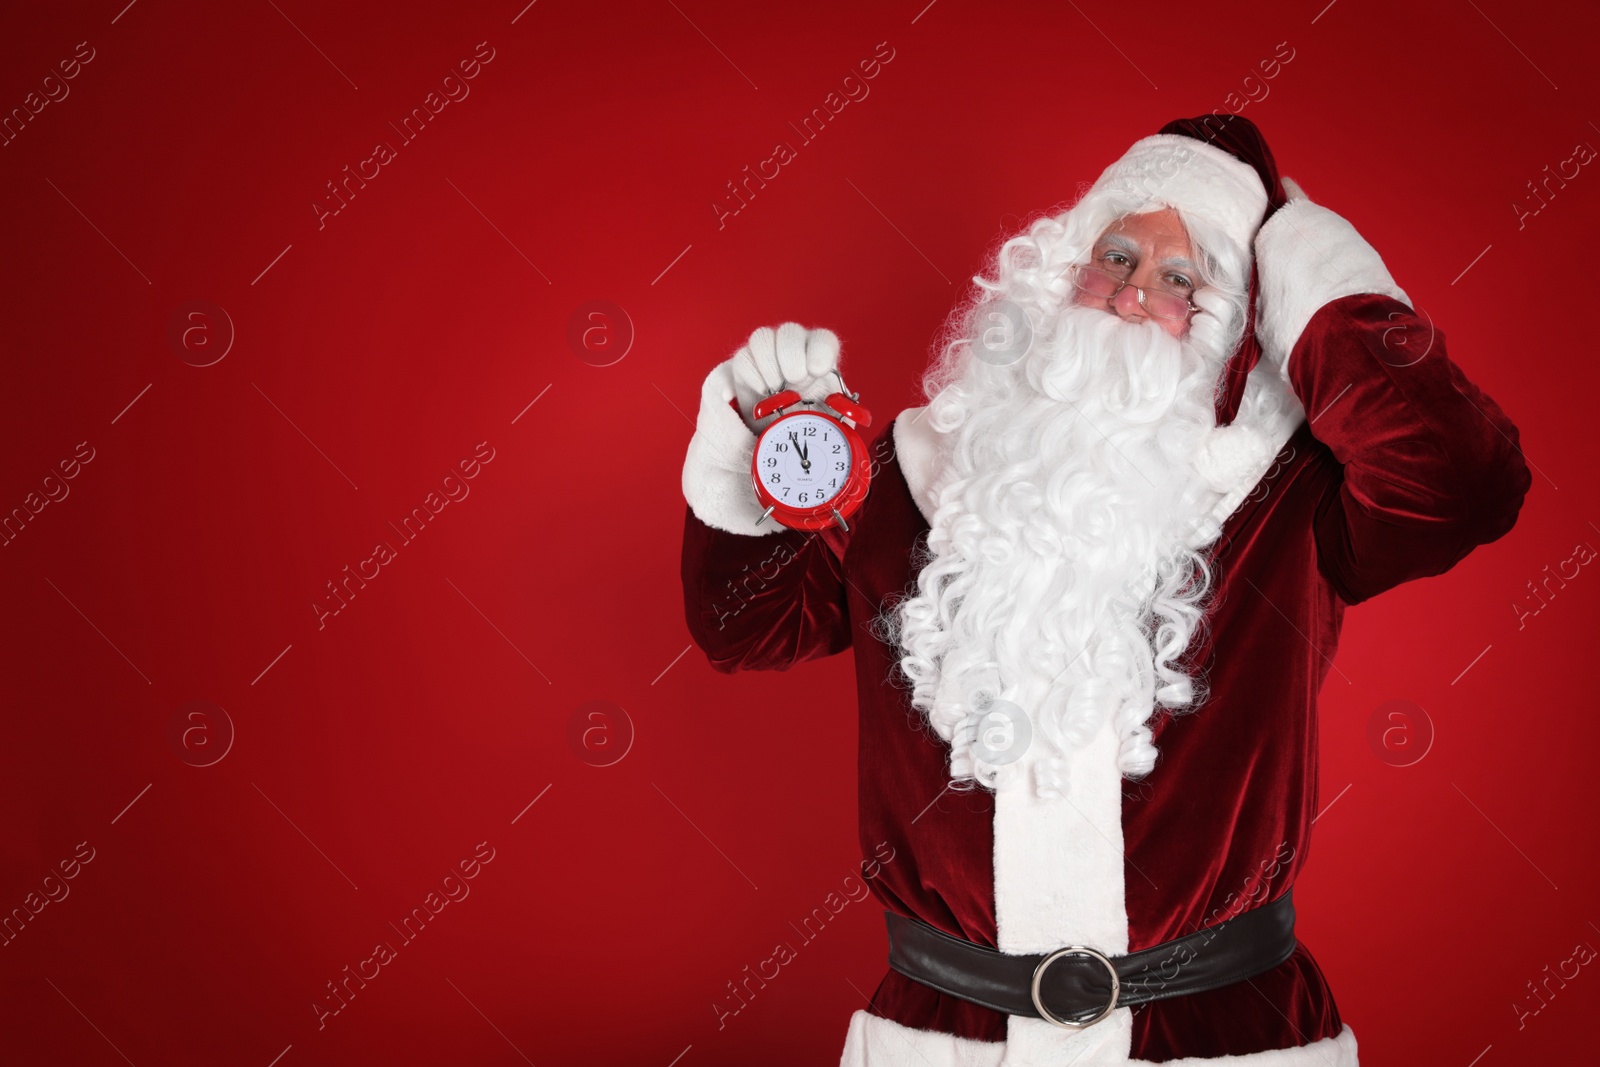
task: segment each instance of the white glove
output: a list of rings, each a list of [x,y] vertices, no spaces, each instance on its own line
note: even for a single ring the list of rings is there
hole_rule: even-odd
[[[759,429],[750,413],[757,402],[785,388],[796,390],[805,400],[816,400],[841,389],[833,371],[839,366],[840,342],[830,329],[807,329],[791,321],[776,327],[759,327],[732,357],[714,367],[704,382],[695,431],[688,448],[682,481],[685,500],[700,520],[711,527],[738,534],[762,536],[786,530],[770,518],[756,526],[765,509],[759,504],[751,479],[751,463]],[[738,402],[737,414],[729,405],[730,399]]]
[[[1388,295],[1411,307],[1410,298],[1394,281],[1376,250],[1340,215],[1308,199],[1297,183],[1284,176],[1281,180],[1288,199],[1258,231],[1254,241],[1259,287],[1257,334],[1263,357],[1285,373],[1292,350],[1312,317],[1325,304],[1345,296],[1370,293]]]

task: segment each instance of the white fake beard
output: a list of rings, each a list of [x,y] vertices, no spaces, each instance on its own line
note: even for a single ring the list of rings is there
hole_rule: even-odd
[[[1211,514],[1223,494],[1195,469],[1194,458],[1215,424],[1213,398],[1227,353],[1208,347],[1209,329],[1175,339],[1151,319],[1131,324],[1104,309],[1067,304],[1019,363],[1001,368],[972,357],[962,378],[935,398],[924,415],[947,436],[949,461],[935,486],[936,509],[917,593],[899,606],[900,663],[913,684],[912,702],[952,747],[951,778],[998,788],[1030,767],[1040,796],[1066,794],[1065,759],[1112,718],[1118,737],[1118,769],[1131,777],[1149,772],[1156,757],[1148,722],[1157,704],[1177,710],[1195,703],[1195,684],[1177,663],[1201,620],[1211,577],[1198,553],[1218,532]],[[979,733],[997,724],[988,714],[995,699],[1018,703],[1032,737],[1024,752],[1002,751]]]

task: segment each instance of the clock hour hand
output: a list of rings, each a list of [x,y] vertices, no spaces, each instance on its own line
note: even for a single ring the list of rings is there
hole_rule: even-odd
[[[803,470],[808,471],[810,466],[806,449],[798,440],[794,432],[790,431],[789,435],[797,454],[800,456]]]

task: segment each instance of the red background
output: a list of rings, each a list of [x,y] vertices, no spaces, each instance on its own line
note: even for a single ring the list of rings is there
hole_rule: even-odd
[[[0,152],[4,270],[1,508],[9,515],[85,440],[95,457],[0,550],[5,619],[0,915],[22,907],[81,841],[95,857],[0,948],[0,1061],[11,1063],[811,1064],[837,1062],[847,1021],[885,972],[882,915],[855,902],[721,1030],[711,1003],[856,869],[853,667],[843,655],[781,675],[718,676],[689,648],[678,583],[682,461],[703,376],[757,326],[793,320],[838,331],[851,384],[886,423],[909,402],[934,330],[995,242],[1076,192],[1136,139],[1172,118],[1237,109],[1262,126],[1286,174],[1356,225],[1450,340],[1450,353],[1517,421],[1536,479],[1517,528],[1455,568],[1352,610],[1322,703],[1323,813],[1295,904],[1367,1064],[1554,1062],[1586,1041],[1600,983],[1587,966],[1519,1029],[1513,1004],[1583,941],[1598,947],[1592,659],[1600,578],[1585,568],[1519,628],[1514,602],[1581,542],[1596,546],[1591,290],[1600,178],[1587,166],[1519,229],[1514,203],[1582,141],[1599,147],[1594,9],[1505,3],[1118,5],[832,4],[790,9],[724,2],[316,5],[111,2],[15,7],[0,18],[0,105],[10,113],[85,39],[95,56]],[[469,88],[320,230],[310,204],[484,40],[495,51]],[[469,887],[319,1031],[312,1003],[484,840],[495,853]],[[312,603],[485,440],[495,456],[419,537],[320,629]],[[568,320],[592,299],[620,304],[637,333],[625,359],[597,368],[568,346]],[[1421,762],[1396,768],[1367,742],[1368,717],[1391,699],[1424,708],[1436,737]],[[573,712],[591,699],[619,704],[637,735],[621,762],[597,768],[568,739]],[[168,342],[169,323],[193,299],[220,305],[237,333],[225,359],[196,368]],[[223,760],[197,768],[168,737],[175,712],[192,699],[221,706],[236,735]],[[895,55],[811,145],[790,130],[882,41]],[[711,203],[782,139],[799,156],[720,229]],[[1280,41],[1295,57],[1260,80]],[[214,715],[190,750],[223,737]]]

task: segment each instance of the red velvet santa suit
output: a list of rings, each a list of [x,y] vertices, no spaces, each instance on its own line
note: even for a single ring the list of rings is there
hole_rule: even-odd
[[[1448,357],[1443,333],[1414,313],[1377,258],[1342,218],[1298,199],[1263,225],[1255,244],[1263,292],[1259,330],[1268,355],[1251,374],[1282,374],[1306,413],[1276,431],[1277,458],[1230,513],[1210,551],[1218,593],[1192,649],[1193,661],[1210,682],[1209,697],[1196,713],[1152,720],[1160,762],[1141,782],[1120,779],[1120,870],[1110,882],[1126,910],[1127,952],[1147,948],[1276,899],[1292,886],[1309,853],[1311,822],[1319,807],[1316,698],[1337,648],[1344,609],[1409,579],[1439,574],[1512,526],[1530,481],[1513,423]],[[1000,948],[996,884],[1016,889],[1032,876],[1015,851],[997,848],[996,794],[950,792],[949,747],[925,728],[896,672],[900,653],[868,630],[886,600],[913,586],[913,543],[930,528],[926,487],[936,458],[913,427],[914,409],[878,430],[870,445],[877,465],[871,491],[847,533],[742,535],[715,528],[687,510],[681,575],[691,635],[719,671],[778,669],[853,648],[858,682],[860,838],[865,856],[886,840],[897,858],[869,883],[884,907],[979,944]],[[1286,963],[1242,983],[1121,1011],[1132,1034],[1082,1046],[1084,1063],[1243,1056],[1250,1065],[1355,1064],[1355,1042],[1310,951],[1303,944]],[[889,970],[846,1037],[845,1064],[1015,1064],[1044,1061],[1007,1046],[1008,1026],[1046,1027],[953,998]],[[1117,829],[1091,834],[1062,825],[1061,833],[1083,833],[1088,850],[1111,848]],[[1033,841],[1055,833],[1040,821]]]

